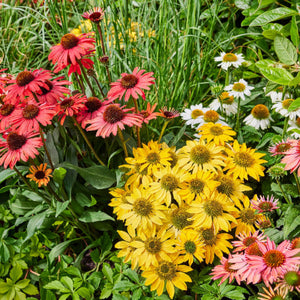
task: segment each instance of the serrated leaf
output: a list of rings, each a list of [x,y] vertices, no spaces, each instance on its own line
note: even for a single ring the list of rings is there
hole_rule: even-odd
[[[10,272],[10,277],[13,282],[17,282],[21,277],[23,273],[21,267],[17,265],[18,266],[13,267]]]
[[[37,288],[37,286],[36,288],[33,284],[29,284],[29,285],[25,287],[22,291],[29,295],[35,295],[39,294],[39,292]]]
[[[276,36],[274,39],[274,48],[276,53],[278,57],[281,62],[288,65],[292,65],[296,63],[297,59],[297,51],[293,44],[287,38],[280,36]]]
[[[114,290],[126,291],[135,289],[137,287],[136,284],[131,282],[127,280],[123,280],[118,282],[114,285]]]
[[[292,16],[298,14],[297,11],[287,8],[281,7],[280,8],[276,8],[272,10],[269,10],[261,14],[252,21],[249,26],[262,26],[274,21]]]
[[[81,273],[78,268],[72,266],[70,267],[69,267],[64,270],[67,274],[75,276],[81,278]]]
[[[60,280],[63,285],[67,287],[70,291],[73,291],[73,282],[71,278],[67,276],[63,276]]]
[[[104,263],[103,266],[102,271],[105,276],[110,283],[113,283],[113,272],[110,266],[106,263]]]
[[[53,281],[45,285],[43,288],[48,289],[58,290],[63,293],[68,293],[71,291],[65,287],[60,281],[56,280],[54,281]]]
[[[296,48],[299,48],[299,32],[297,24],[296,18],[294,15],[292,18],[290,32],[291,39],[293,43]]]
[[[289,82],[289,86],[296,86],[300,84],[300,72],[298,72],[296,77],[292,80]]]
[[[128,276],[131,280],[137,283],[141,282],[140,281],[140,279],[138,275],[135,271],[131,269],[128,269],[124,271],[124,275]]]
[[[16,293],[14,297],[14,300],[26,300],[26,296],[23,292],[16,290],[15,293]]]
[[[59,299],[60,300],[67,300],[71,295],[71,293],[69,293],[67,294],[61,295]]]
[[[86,223],[90,223],[109,220],[115,221],[114,220],[112,217],[105,213],[100,211],[96,212],[84,212],[79,219],[82,222]]]
[[[20,289],[24,289],[25,287],[29,285],[30,281],[29,279],[24,279],[19,281],[14,285]]]
[[[91,299],[91,295],[90,291],[86,288],[84,287],[79,288],[76,292],[79,294],[77,295],[79,295],[85,299]]]
[[[294,77],[285,69],[279,68],[269,67],[267,68],[259,68],[261,73],[265,77],[269,80],[278,84],[283,85],[288,85],[290,81],[294,79]]]
[[[104,287],[101,291],[100,299],[107,299],[112,293],[112,288],[108,288]]]
[[[0,282],[0,294],[6,294],[8,291],[10,287],[6,282]]]

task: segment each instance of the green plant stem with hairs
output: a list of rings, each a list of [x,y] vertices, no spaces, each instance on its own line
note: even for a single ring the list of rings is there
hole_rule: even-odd
[[[283,195],[283,196],[288,204],[289,204],[293,203],[291,201],[284,191],[279,180],[279,179],[276,178],[276,181]]]
[[[141,147],[140,129],[140,127],[136,125],[137,141],[137,146],[140,147]],[[139,112],[138,103],[137,104],[137,99],[133,98],[133,100],[135,107],[135,111],[138,115]]]
[[[166,120],[162,128],[158,141],[159,144],[163,136],[165,130],[167,126],[170,121],[171,120]]]
[[[86,71],[82,64],[80,60],[78,60],[78,62],[80,66],[81,71],[85,80],[89,87],[93,96],[96,97],[96,94],[88,77],[86,73]]]

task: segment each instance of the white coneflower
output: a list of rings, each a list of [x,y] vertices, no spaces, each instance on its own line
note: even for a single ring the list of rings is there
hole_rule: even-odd
[[[234,102],[234,96],[230,96],[228,92],[223,92],[218,98],[213,100],[209,107],[212,110],[219,110],[219,109],[228,116],[232,115],[237,113],[237,107],[238,107],[236,102]]]
[[[282,102],[281,101],[292,97],[289,93],[285,93],[284,98],[283,97],[283,87],[279,87],[275,90],[271,91],[265,95],[271,97],[272,103]],[[266,88],[264,88],[264,91],[266,91]]]
[[[241,79],[239,81],[229,85],[224,88],[225,91],[229,91],[229,95],[233,96],[236,98],[240,98],[244,100],[245,100],[245,95],[250,96],[251,94],[251,90],[255,88],[251,86],[248,86],[248,84],[245,80]]]
[[[288,117],[293,120],[300,116],[300,109],[297,109],[293,111],[290,111],[288,110],[290,106],[295,100],[289,98],[282,101],[278,102],[277,102],[272,106],[272,110],[273,109],[280,114],[285,117]]]
[[[192,125],[198,124],[201,122],[200,117],[204,115],[204,112],[208,110],[207,108],[203,108],[202,104],[199,104],[195,105],[191,105],[191,107],[190,108],[186,108],[180,115],[181,116],[183,120],[185,120],[187,125]]]
[[[221,52],[220,56],[213,58],[218,62],[222,62],[217,66],[221,66],[222,69],[227,70],[231,66],[235,66],[233,67],[237,68],[245,61],[243,57],[243,54],[238,54]]]
[[[300,117],[298,117],[294,120],[290,120],[288,121],[289,127],[288,126],[287,132],[294,138],[299,139],[300,137]]]
[[[256,129],[260,129],[260,128],[264,130],[270,126],[270,121],[274,121],[273,120],[270,115],[269,110],[266,106],[262,104],[258,104],[252,109],[251,114],[244,119],[245,124],[253,127]]]

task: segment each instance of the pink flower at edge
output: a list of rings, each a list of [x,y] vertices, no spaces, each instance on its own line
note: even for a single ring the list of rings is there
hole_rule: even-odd
[[[260,231],[256,231],[253,233],[250,232],[249,234],[241,233],[238,236],[237,234],[238,241],[233,241],[232,244],[235,248],[233,251],[234,252],[240,252],[246,250],[249,246],[258,241],[263,242],[265,242],[265,238],[264,234],[259,232]]]
[[[274,197],[272,194],[270,198],[268,194],[267,197],[261,196],[257,199],[255,199],[251,200],[251,202],[252,208],[258,211],[258,213],[270,212],[279,208],[277,205],[279,200],[274,198]]]
[[[134,99],[138,99],[139,94],[145,101],[145,94],[142,90],[150,90],[149,86],[154,83],[155,78],[151,76],[155,73],[151,72],[143,74],[146,70],[140,70],[136,66],[132,74],[124,73],[121,74],[122,78],[117,80],[117,82],[111,83],[111,88],[108,93],[107,96],[109,100],[114,100],[118,98],[121,99],[125,93],[125,101],[128,101],[131,95]]]
[[[286,164],[284,169],[286,170],[290,170],[291,173],[295,171],[298,167],[297,175],[300,176],[300,167],[299,169],[300,163],[300,140],[298,140],[293,146],[291,149],[286,152],[285,151],[285,155],[280,162]]]
[[[290,150],[297,141],[293,139],[288,138],[286,141],[282,140],[282,141],[269,148],[269,152],[272,153],[272,156],[280,155],[284,155],[288,150]]]

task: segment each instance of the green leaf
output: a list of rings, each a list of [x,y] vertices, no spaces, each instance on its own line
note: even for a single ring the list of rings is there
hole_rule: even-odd
[[[110,264],[104,263],[103,266],[102,271],[105,276],[110,283],[113,283],[113,272],[110,266],[108,265]]]
[[[57,218],[68,206],[70,202],[71,201],[66,201],[62,202],[56,202],[56,209],[55,218]]]
[[[73,282],[71,278],[67,276],[64,276],[60,279],[61,283],[62,283],[71,291],[73,292]]]
[[[14,283],[15,282],[19,280],[17,279],[20,279],[23,273],[21,267],[17,265],[18,266],[13,267],[10,272],[10,277]]]
[[[30,281],[30,279],[24,279],[19,281],[14,285],[20,289],[24,289],[25,287],[29,285]]]
[[[289,82],[289,86],[296,86],[300,84],[300,72],[298,72],[296,77],[294,79]]]
[[[132,300],[140,300],[142,297],[142,289],[140,288],[136,290],[135,290],[132,295]]]
[[[51,289],[58,290],[62,293],[70,293],[70,290],[65,287],[60,281],[56,280],[54,281],[53,281],[45,285],[43,288],[47,289]]]
[[[8,291],[10,287],[6,282],[0,282],[0,295],[2,294],[6,294]]]
[[[101,291],[100,299],[107,299],[112,293],[112,288],[108,288],[106,285]]]
[[[63,185],[63,181],[65,177],[67,172],[66,169],[62,168],[63,167],[59,167],[55,169],[53,173],[53,180],[61,186]]]
[[[126,291],[135,289],[137,286],[136,284],[131,282],[127,280],[125,280],[117,282],[114,286],[114,290]]]
[[[141,282],[140,281],[138,274],[133,270],[131,269],[127,269],[125,270],[124,271],[124,275],[128,276],[131,280],[137,283]]]
[[[60,300],[67,300],[71,295],[71,293],[69,293],[67,294],[61,295],[59,299]]]
[[[14,299],[15,300],[26,300],[26,295],[20,291],[17,291],[16,289],[16,293]]]
[[[77,171],[86,181],[86,182],[90,184],[97,189],[105,189],[111,187],[116,181],[115,177],[115,173],[109,169],[103,166],[94,166],[87,168],[81,168],[76,166],[69,163],[64,163],[63,165],[67,168],[69,168]]]
[[[300,210],[299,206],[292,205],[291,204],[285,213],[284,220],[283,232],[284,230],[284,239],[288,239],[290,233],[299,226],[300,226]]]
[[[80,288],[76,291],[78,294],[79,295],[83,298],[86,299],[91,299],[91,294],[89,290],[86,287],[82,287]]]
[[[39,214],[38,214],[32,217],[29,221],[27,225],[27,235],[25,239],[25,241],[32,237],[36,230],[40,228],[42,225],[44,221],[46,216],[46,212],[44,212]]]
[[[34,284],[30,284],[23,289],[21,290],[24,292],[29,295],[35,295],[39,294],[39,292],[36,286],[32,285]]]
[[[296,20],[296,18],[294,15],[292,18],[290,32],[291,39],[293,43],[296,48],[299,48],[299,32]]]
[[[51,250],[49,254],[49,258],[50,262],[53,262],[54,259],[58,257],[58,255],[62,254],[64,251],[68,246],[70,244],[75,241],[82,239],[83,238],[75,238],[77,239],[68,240],[57,245]]]
[[[86,195],[82,193],[77,193],[76,196],[76,200],[82,208],[83,207],[89,207],[93,206],[97,203],[96,199],[92,196],[91,195],[91,199]]]
[[[78,268],[71,266],[64,270],[67,274],[72,275],[76,277],[82,278],[81,277],[81,273]]]
[[[294,77],[285,69],[279,68],[269,67],[267,68],[260,68],[260,70],[263,76],[267,78],[269,80],[273,82],[277,83],[281,85],[288,85],[290,81],[294,79]]]
[[[281,62],[288,65],[292,65],[296,63],[297,59],[297,51],[293,44],[287,38],[280,36],[276,36],[274,40],[274,48],[276,53],[278,57]]]
[[[0,183],[1,183],[7,179],[15,175],[17,175],[15,171],[11,169],[6,169],[0,172]]]
[[[289,112],[296,110],[300,107],[300,97],[296,99],[295,98],[295,102],[294,100],[290,105],[288,109]]]
[[[112,217],[105,213],[100,211],[96,212],[87,212],[87,211],[83,213],[79,219],[82,222],[87,223],[91,223],[101,221],[111,220],[114,221],[114,220]]]
[[[298,14],[297,11],[288,8],[282,7],[280,8],[276,8],[272,10],[269,10],[261,14],[252,21],[249,26],[262,26],[274,21],[277,20],[289,17]]]
[[[10,256],[10,252],[7,246],[3,241],[3,244],[0,240],[0,263],[4,263],[8,262],[9,259],[11,255]]]

